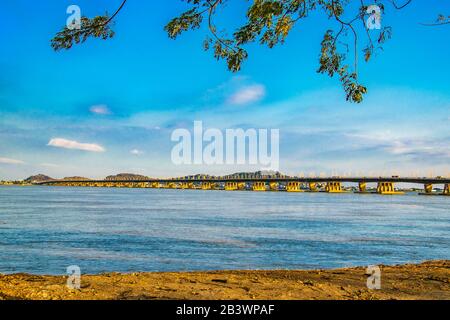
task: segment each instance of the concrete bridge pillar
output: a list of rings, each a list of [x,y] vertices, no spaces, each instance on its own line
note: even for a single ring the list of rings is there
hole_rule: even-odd
[[[367,188],[367,183],[365,182],[359,182],[359,191],[362,192],[366,192]]]
[[[377,188],[377,193],[382,194],[389,194],[393,188],[393,184],[388,182],[379,182]]]
[[[327,193],[339,193],[343,192],[342,190],[342,186],[340,182],[328,182],[325,189]]]
[[[385,195],[402,194],[404,193],[402,192],[397,192],[394,187],[394,183],[392,182],[379,182],[378,185],[377,189],[377,193]]]
[[[286,186],[286,191],[289,192],[302,192],[301,187],[301,183],[297,181],[292,181],[294,182],[288,182]]]
[[[226,182],[225,185],[225,190],[230,191],[235,191],[239,189],[238,183],[236,182]]]
[[[177,184],[175,183],[168,183],[168,189],[177,189]]]
[[[253,191],[266,191],[266,182],[254,182],[252,187]]]
[[[185,182],[181,184],[181,189],[194,189],[194,184],[192,183]]]
[[[271,191],[279,191],[279,183],[277,182],[270,182],[269,185]]]
[[[202,190],[212,190],[212,183],[208,182],[202,182],[201,186]]]
[[[433,185],[431,184],[425,184],[424,187],[425,194],[426,192],[427,194],[432,193],[433,189]]]
[[[450,184],[445,184],[444,189],[444,190],[443,194],[446,195],[450,195]]]

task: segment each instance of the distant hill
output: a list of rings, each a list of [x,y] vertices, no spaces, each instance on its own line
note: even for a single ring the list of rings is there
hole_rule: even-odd
[[[243,172],[222,176],[214,176],[202,174],[193,175],[184,177],[181,178],[184,179],[203,179],[201,178],[208,179],[244,179],[277,178],[287,178],[289,177],[279,172],[269,171],[258,171],[256,172]]]
[[[92,179],[84,177],[74,176],[76,177],[66,177],[60,180],[67,181],[88,181],[92,180]]]
[[[223,178],[230,179],[234,179],[232,178],[239,179],[249,179],[270,178],[285,178],[289,177],[279,172],[269,171],[258,171],[256,172],[246,172],[236,173],[229,175],[223,176]]]
[[[193,175],[179,178],[182,179],[188,179],[192,180],[203,179],[244,179],[285,178],[289,177],[278,172],[268,171],[258,171],[256,172],[243,172],[222,176],[214,176],[202,174]],[[74,176],[76,177],[66,177],[62,179],[56,179],[42,174],[38,174],[30,177],[24,180],[25,182],[32,183],[38,183],[46,181],[53,181],[57,180],[62,181],[89,181],[93,179],[84,177]],[[137,174],[127,173],[122,173],[115,175],[110,175],[103,180],[110,181],[129,181],[150,180],[154,180],[147,176]]]
[[[123,181],[132,180],[150,180],[150,178],[146,176],[136,174],[124,173],[119,173],[121,174],[113,175],[109,176],[105,178],[105,180],[110,181],[115,181],[119,180]]]
[[[24,180],[25,182],[32,183],[37,183],[47,181],[57,180],[53,178],[42,174],[38,174],[38,175],[31,176]]]
[[[186,176],[182,177],[178,177],[179,180],[180,179],[187,179],[191,180],[202,179],[214,179],[219,177],[203,174],[197,174],[195,175]],[[177,178],[173,178],[176,179],[178,179]]]

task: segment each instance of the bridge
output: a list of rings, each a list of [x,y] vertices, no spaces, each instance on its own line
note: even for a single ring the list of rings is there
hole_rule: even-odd
[[[435,178],[422,178],[400,177],[395,176],[391,177],[258,177],[254,178],[214,177],[202,176],[200,177],[192,177],[161,179],[137,180],[54,180],[35,183],[36,185],[49,186],[76,187],[122,188],[144,188],[167,189],[188,189],[238,191],[275,191],[298,192],[314,192],[343,193],[352,192],[364,194],[371,193],[375,193],[385,195],[395,195],[405,193],[395,188],[396,183],[418,184],[423,185],[423,191],[419,194],[426,195],[450,195],[450,178],[437,177]],[[442,185],[442,192],[435,192],[433,187],[437,185]],[[355,188],[344,187],[343,183],[352,184],[356,184]],[[369,183],[376,184],[376,188],[368,188]]]

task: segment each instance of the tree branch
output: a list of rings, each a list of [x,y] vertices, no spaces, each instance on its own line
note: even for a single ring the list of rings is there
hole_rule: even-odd
[[[402,9],[408,5],[413,1],[411,0],[407,0],[407,2],[400,6],[397,5],[395,1],[396,0],[388,0],[395,8],[399,10]]]
[[[123,0],[122,4],[119,7],[113,15],[106,21],[104,25],[106,25],[110,23],[118,14],[123,8],[127,1],[128,0]]]

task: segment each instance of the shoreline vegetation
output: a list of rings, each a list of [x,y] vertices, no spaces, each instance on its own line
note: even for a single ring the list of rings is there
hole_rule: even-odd
[[[432,299],[450,300],[450,260],[438,260],[414,264],[408,264],[392,266],[379,266],[381,270],[381,290],[368,290],[366,267],[346,268],[331,270],[305,270],[237,271],[138,273],[123,274],[119,273],[108,273],[96,275],[81,275],[81,290],[71,290],[66,285],[68,276],[41,276],[25,274],[0,275],[0,300],[144,300],[162,299],[167,300],[176,299],[199,300],[213,299],[222,300],[348,300]]]

